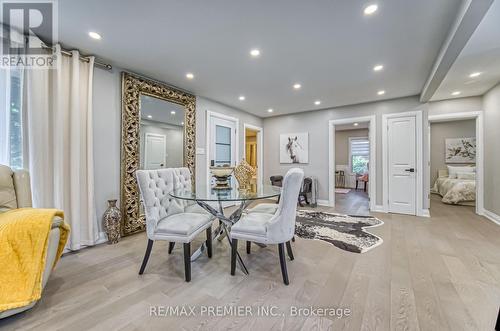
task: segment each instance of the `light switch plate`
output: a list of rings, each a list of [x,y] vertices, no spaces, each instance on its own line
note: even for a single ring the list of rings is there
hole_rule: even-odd
[[[196,154],[199,155],[204,155],[205,153],[205,149],[203,148],[196,148]]]

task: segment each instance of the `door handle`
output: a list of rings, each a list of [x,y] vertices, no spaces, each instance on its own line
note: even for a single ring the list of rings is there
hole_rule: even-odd
[[[415,172],[415,169],[414,168],[410,168],[408,169],[404,169],[405,172],[410,172],[411,173]]]

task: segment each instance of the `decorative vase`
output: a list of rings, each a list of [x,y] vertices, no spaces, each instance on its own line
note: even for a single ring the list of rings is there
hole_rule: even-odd
[[[234,167],[226,166],[212,166],[210,168],[212,175],[216,180],[216,185],[212,188],[215,189],[226,190],[231,188],[229,184],[229,178],[231,175],[234,169]]]
[[[103,216],[103,221],[104,229],[107,235],[108,239],[108,243],[115,244],[119,242],[120,236],[120,229],[121,213],[119,209],[116,205],[117,199],[108,200],[108,207]]]
[[[245,190],[249,188],[250,188],[250,183],[252,178],[256,173],[255,169],[247,163],[245,159],[243,159],[238,166],[235,167],[234,172],[234,176],[238,182],[240,191],[241,190]]]

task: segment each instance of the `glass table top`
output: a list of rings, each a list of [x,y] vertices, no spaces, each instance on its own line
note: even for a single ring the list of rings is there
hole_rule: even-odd
[[[281,188],[279,187],[268,185],[257,185],[253,184],[248,190],[239,190],[237,184],[232,184],[230,189],[215,189],[211,187],[204,186],[200,187],[194,192],[190,190],[175,190],[169,194],[175,198],[186,200],[213,201],[241,201],[263,199],[275,197],[281,195]]]

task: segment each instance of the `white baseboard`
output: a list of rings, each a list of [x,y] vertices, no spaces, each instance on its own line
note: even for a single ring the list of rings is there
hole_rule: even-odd
[[[484,210],[484,216],[491,221],[497,224],[498,225],[500,225],[500,216],[492,212],[485,209]]]
[[[424,217],[430,217],[430,213],[429,209],[423,209],[419,211],[417,215],[417,216]]]
[[[328,206],[328,207],[332,206],[329,201],[330,200],[317,199],[317,204],[323,206]]]
[[[370,210],[373,212],[387,213],[387,209],[386,211],[383,205],[375,205],[375,207]]]

